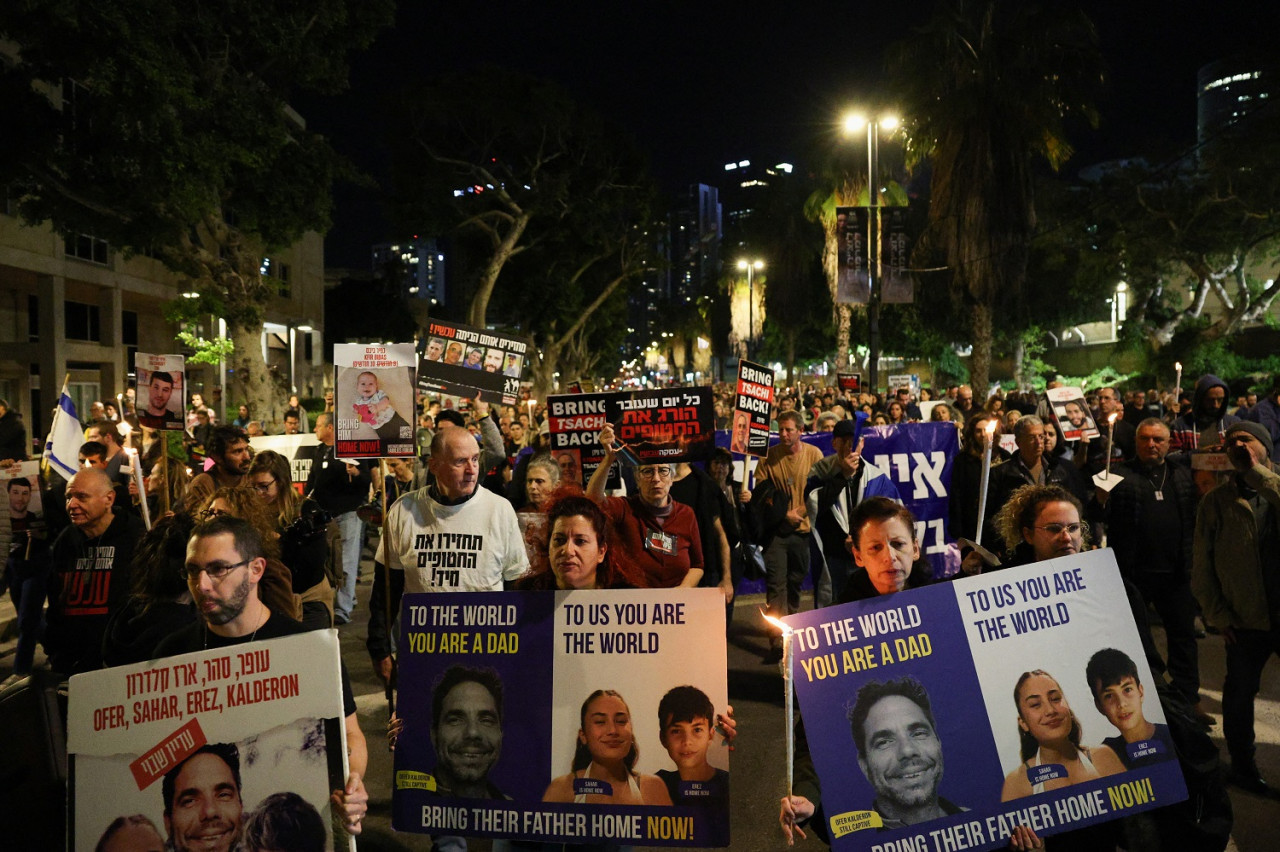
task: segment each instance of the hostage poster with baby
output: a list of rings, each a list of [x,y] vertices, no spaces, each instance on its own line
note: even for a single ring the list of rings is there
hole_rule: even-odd
[[[723,596],[714,589],[405,594],[401,616],[398,712],[405,722],[394,751],[393,826],[397,831],[552,842],[660,846],[722,847],[729,844],[729,748],[715,726],[728,701]]]
[[[334,410],[336,419],[335,455],[345,459],[389,457],[410,458],[416,456],[414,426],[416,354],[412,343],[387,345],[337,344],[334,348],[336,379]]]
[[[107,848],[172,849],[271,849],[269,840],[282,825],[294,825],[326,849],[355,850],[330,805],[330,792],[343,787],[348,770],[337,634],[332,629],[169,657],[72,676],[67,720],[69,763],[68,849],[84,852]]]
[[[795,684],[812,758],[821,783],[821,804],[835,849],[894,852],[1007,848],[1012,829],[1025,824],[1044,837],[1185,800],[1184,781],[1112,551],[1094,551],[789,616]]]

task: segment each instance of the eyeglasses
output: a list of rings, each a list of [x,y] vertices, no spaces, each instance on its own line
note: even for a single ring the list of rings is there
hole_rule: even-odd
[[[183,565],[180,569],[182,575],[191,581],[196,581],[202,572],[208,574],[211,580],[218,581],[224,578],[232,571],[240,567],[246,566],[251,560],[244,560],[233,564],[228,564],[216,562],[206,566],[190,565]]]
[[[255,482],[250,484],[255,490],[261,494],[266,494],[271,492],[274,488],[276,484],[275,479],[265,482]]]
[[[1034,526],[1033,529],[1042,530],[1048,533],[1052,536],[1059,536],[1065,531],[1072,536],[1080,535],[1084,528],[1084,524],[1078,522],[1069,524],[1053,523],[1040,526]]]
[[[229,516],[230,513],[220,509],[208,508],[199,513],[198,520],[202,521],[208,521],[221,516]]]
[[[667,479],[671,478],[673,474],[671,468],[663,466],[664,467],[645,467],[637,468],[636,472],[639,477],[649,479],[653,478],[660,479]]]

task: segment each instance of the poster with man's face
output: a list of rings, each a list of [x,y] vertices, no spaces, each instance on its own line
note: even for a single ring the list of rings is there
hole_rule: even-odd
[[[405,595],[402,606],[400,715],[406,725],[396,744],[392,815],[395,830],[559,843],[592,840],[622,845],[711,847],[729,845],[729,749],[714,728],[728,701],[722,596],[710,589],[594,589],[578,591],[470,592]],[[581,562],[562,563],[554,556],[571,536],[589,549],[592,535],[574,525],[575,517],[557,520],[550,532],[551,572],[580,580]]]
[[[433,319],[430,324],[424,350],[418,366],[417,385],[420,391],[466,397],[481,395],[489,402],[512,405],[517,402],[529,344],[526,340],[494,331]]]
[[[136,388],[136,410],[140,424],[145,427],[164,430],[182,430],[185,426],[183,407],[185,388],[184,355],[158,355],[139,352],[135,356]]]
[[[1059,387],[1046,390],[1045,396],[1053,411],[1054,419],[1064,441],[1078,440],[1083,437],[1095,437],[1100,433],[1081,389],[1077,387]]]
[[[166,658],[71,677],[68,719],[68,750],[71,769],[70,850],[89,852],[128,840],[155,843],[157,836],[168,846],[123,845],[118,848],[163,848],[216,852],[273,847],[261,841],[270,826],[289,825],[298,849],[355,849],[330,805],[330,792],[343,786],[347,771],[343,704],[336,633],[314,632]]]

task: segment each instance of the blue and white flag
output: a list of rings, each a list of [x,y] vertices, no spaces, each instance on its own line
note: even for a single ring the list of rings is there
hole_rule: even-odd
[[[64,382],[51,428],[46,440],[43,456],[46,463],[68,481],[73,477],[79,468],[79,449],[84,439],[75,405],[69,395],[66,383]]]

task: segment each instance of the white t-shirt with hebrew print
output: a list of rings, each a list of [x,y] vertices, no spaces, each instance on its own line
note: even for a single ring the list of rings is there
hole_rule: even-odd
[[[376,559],[390,569],[405,571],[405,592],[502,591],[504,581],[514,580],[529,570],[529,564],[516,513],[509,502],[482,487],[477,487],[477,491],[469,500],[457,505],[445,505],[434,500],[426,488],[407,494],[397,501],[388,512]]]

